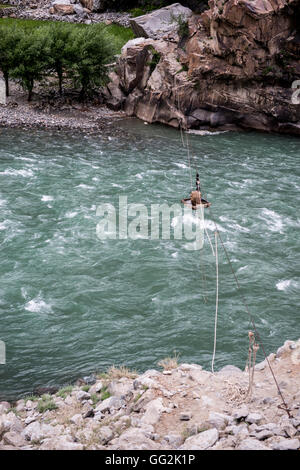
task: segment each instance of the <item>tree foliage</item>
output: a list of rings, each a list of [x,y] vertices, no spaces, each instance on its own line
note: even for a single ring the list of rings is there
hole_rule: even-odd
[[[0,25],[0,70],[2,71],[5,82],[6,88],[6,96],[9,96],[9,78],[12,71],[17,65],[16,48],[20,40],[21,34],[17,28],[7,28]]]
[[[76,88],[80,88],[80,95],[83,100],[97,87],[105,83],[107,78],[107,69],[106,64],[110,62],[120,46],[120,38],[115,38],[106,27],[98,24],[90,26],[72,25],[65,23],[46,23],[36,25],[27,23],[9,24],[0,24],[0,67],[6,83],[7,96],[9,92],[8,82],[10,77],[18,79],[28,94],[28,100],[31,100],[35,83],[53,74],[57,76],[59,93],[63,94],[63,82],[66,77],[72,81]]]
[[[50,49],[50,40],[44,28],[38,28],[28,33],[24,31],[22,33],[19,41],[15,50],[17,64],[12,71],[12,76],[19,79],[24,89],[28,90],[28,101],[31,101],[34,84],[35,80],[41,80],[44,76],[49,67]]]
[[[105,34],[105,30],[98,27],[92,27],[78,31],[72,31],[67,52],[69,73],[71,74],[74,85],[81,88],[81,98],[85,99],[88,93],[96,87],[103,85],[106,81],[107,77],[107,69],[105,66],[113,57],[113,50],[109,41]]]
[[[57,74],[58,82],[59,94],[62,95],[63,91],[63,77],[64,71],[67,67],[69,63],[68,49],[70,44],[71,38],[71,26],[69,25],[58,22],[50,25],[45,29],[45,33],[49,38],[50,42],[49,61],[49,67]]]

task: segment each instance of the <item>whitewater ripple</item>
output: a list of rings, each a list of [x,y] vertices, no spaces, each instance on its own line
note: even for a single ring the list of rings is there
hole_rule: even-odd
[[[50,305],[45,302],[40,296],[37,297],[29,301],[25,304],[25,310],[36,313],[51,313],[52,309]]]

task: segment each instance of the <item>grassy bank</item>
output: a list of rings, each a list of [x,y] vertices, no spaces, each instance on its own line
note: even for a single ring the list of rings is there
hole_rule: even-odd
[[[120,53],[121,49],[125,43],[134,38],[134,34],[131,28],[127,28],[116,24],[105,25],[105,32],[110,41],[113,46],[114,50],[116,54]],[[0,26],[2,25],[15,27],[22,30],[31,31],[42,26],[54,24],[54,21],[38,20],[23,19],[7,18],[0,18]],[[90,25],[74,23],[66,23],[72,28],[80,30],[85,28],[89,28]],[[98,25],[94,23],[93,27],[96,28],[103,29],[104,24],[100,23]]]

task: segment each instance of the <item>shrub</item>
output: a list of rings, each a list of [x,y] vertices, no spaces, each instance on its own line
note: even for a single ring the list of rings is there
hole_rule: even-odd
[[[108,390],[107,391],[107,387],[104,387],[101,392],[101,399],[102,401],[110,397],[111,396]]]
[[[77,30],[72,30],[69,43],[66,51],[68,58],[68,70],[75,86],[81,88],[80,95],[81,99],[85,100],[87,96],[93,92],[94,88],[105,84],[108,80],[106,64],[113,58],[113,51],[108,37],[105,33],[105,28],[94,27]]]
[[[63,398],[64,400],[67,396],[67,395],[71,393],[73,389],[74,388],[70,385],[71,386],[67,386],[62,388],[57,392],[57,396]]]
[[[47,411],[51,411],[56,409],[58,408],[57,406],[51,397],[52,396],[45,395],[47,396],[43,396],[39,402],[38,401],[37,409],[39,413],[43,413]]]
[[[183,18],[182,15],[179,15],[176,19],[177,24],[178,22],[178,33],[180,40],[182,40],[186,39],[189,35],[189,28],[188,21]]]
[[[150,67],[150,72],[152,75],[152,73],[155,69],[159,62],[161,58],[161,54],[157,51],[155,49],[153,46],[150,46],[149,49],[150,50],[152,54],[152,58],[151,59],[148,63],[147,65]]]

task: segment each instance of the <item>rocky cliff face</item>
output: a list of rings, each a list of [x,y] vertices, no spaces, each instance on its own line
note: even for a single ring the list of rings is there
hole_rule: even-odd
[[[160,122],[176,127],[196,128],[215,127],[252,129],[300,134],[300,104],[293,97],[295,93],[295,81],[300,79],[300,35],[299,28],[300,0],[209,0],[209,9],[200,15],[190,14],[187,19],[172,15],[173,27],[164,32],[156,14],[156,32],[152,33],[154,27],[151,14],[132,20],[136,25],[135,30],[141,31],[142,24],[145,38],[138,38],[125,44],[106,92],[107,103],[114,108],[124,109],[128,115],[135,116],[148,122]],[[152,27],[146,30],[147,20]],[[159,39],[157,31],[161,31]]]

